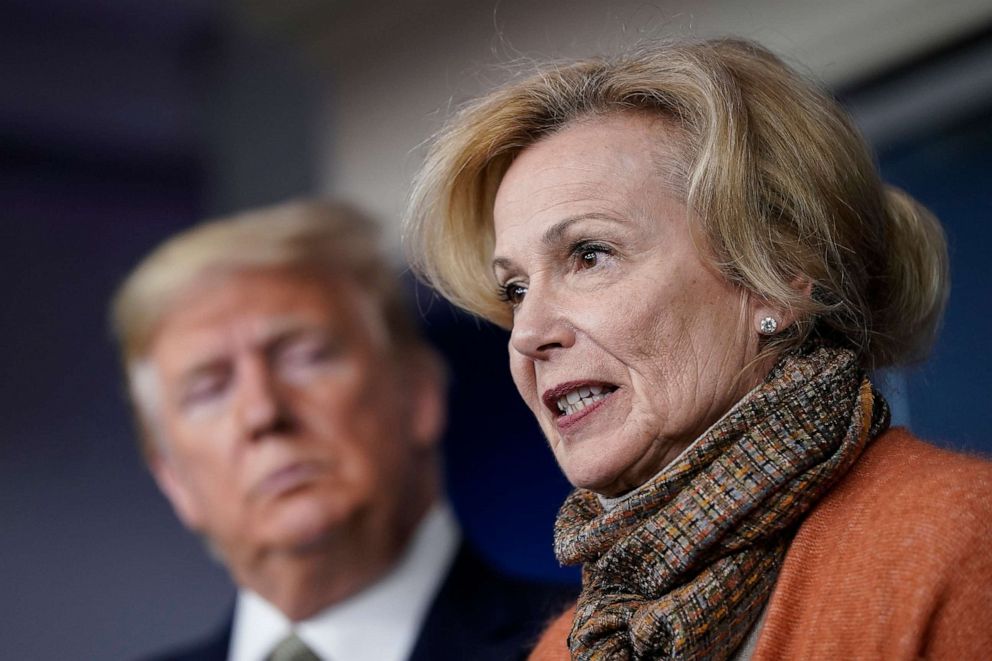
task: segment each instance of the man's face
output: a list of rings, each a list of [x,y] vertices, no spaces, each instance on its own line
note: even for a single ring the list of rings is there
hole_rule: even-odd
[[[205,535],[223,555],[309,548],[359,527],[384,537],[393,535],[411,494],[423,492],[427,463],[440,425],[440,389],[434,376],[399,366],[376,308],[354,285],[279,271],[246,271],[207,278],[197,284],[173,307],[154,336],[148,358],[157,383],[152,422],[159,432],[157,453],[151,464],[157,479],[185,525]]]

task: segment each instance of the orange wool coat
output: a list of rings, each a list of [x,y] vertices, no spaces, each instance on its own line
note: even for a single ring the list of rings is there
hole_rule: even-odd
[[[898,427],[888,431],[873,442],[851,470],[809,513],[789,548],[765,614],[751,661],[841,659],[992,659],[992,463],[932,447]],[[573,608],[551,623],[529,658],[533,661],[557,661],[569,658],[566,640],[574,612]]]

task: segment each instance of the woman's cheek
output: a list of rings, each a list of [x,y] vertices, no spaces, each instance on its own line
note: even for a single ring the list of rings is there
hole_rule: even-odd
[[[539,403],[539,396],[536,390],[536,382],[532,362],[528,359],[518,354],[511,348],[510,363],[510,368],[511,376],[517,389],[519,395],[535,414],[537,413],[536,403]]]

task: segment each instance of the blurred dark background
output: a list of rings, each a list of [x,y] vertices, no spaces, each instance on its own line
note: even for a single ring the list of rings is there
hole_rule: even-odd
[[[916,0],[822,3],[729,2],[523,2],[248,0],[242,2],[99,0],[0,0],[0,267],[10,295],[0,310],[0,639],[6,659],[127,659],[212,630],[231,603],[233,591],[224,573],[180,526],[141,465],[106,322],[106,304],[118,280],[159,240],[199,219],[302,194],[332,194],[352,199],[390,223],[393,244],[409,180],[427,139],[452,106],[500,80],[506,62],[529,56],[573,55],[610,50],[636,39],[689,30],[698,35],[731,32],[763,41],[836,91],[876,147],[885,178],[911,192],[943,220],[951,246],[953,291],[944,329],[931,361],[917,369],[886,375],[897,418],[923,436],[950,447],[991,453],[986,400],[992,392],[992,361],[983,343],[992,335],[990,270],[985,249],[992,244],[992,6],[967,0],[934,5]],[[575,581],[575,571],[558,569],[550,550],[551,524],[567,486],[514,391],[505,366],[505,335],[421,295],[428,329],[453,364],[452,418],[445,446],[451,496],[466,533],[496,562],[517,573]]]

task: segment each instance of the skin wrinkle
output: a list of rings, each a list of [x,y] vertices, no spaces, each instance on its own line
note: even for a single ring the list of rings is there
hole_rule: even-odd
[[[499,282],[521,283],[527,290],[516,311],[509,349],[512,372],[519,391],[536,416],[563,470],[572,483],[612,497],[634,488],[659,471],[757,382],[752,370],[744,380],[737,377],[757,352],[757,333],[740,330],[742,291],[724,280],[701,257],[690,232],[689,211],[668,188],[651,155],[667,146],[658,122],[627,113],[573,125],[523,151],[511,167],[498,190],[494,212],[496,245],[494,267]],[[574,430],[562,431],[540,397],[546,389],[573,380],[603,380],[619,387]],[[616,254],[600,255],[588,270],[568,254],[577,239],[613,246]],[[582,218],[559,228],[562,218]],[[541,237],[556,239],[549,246]]]

